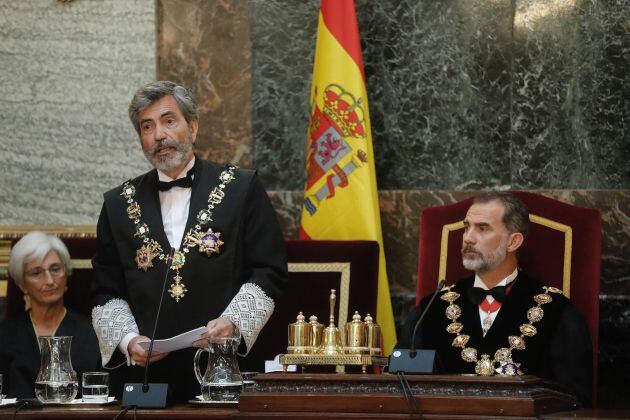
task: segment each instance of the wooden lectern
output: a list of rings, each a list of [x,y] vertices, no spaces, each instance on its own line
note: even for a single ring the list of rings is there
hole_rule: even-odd
[[[466,375],[411,375],[407,377],[416,406],[406,401],[398,377],[392,374],[262,374],[255,377],[255,382],[247,387],[239,398],[239,416],[257,418],[410,418],[420,418],[419,414],[427,418],[477,418],[500,417],[536,418],[545,413],[574,410],[577,406],[575,398],[557,386],[533,376],[509,377],[485,377]]]

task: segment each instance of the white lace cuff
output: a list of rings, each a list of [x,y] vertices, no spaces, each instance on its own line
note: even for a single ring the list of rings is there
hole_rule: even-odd
[[[121,299],[112,299],[102,306],[97,306],[92,309],[92,323],[99,342],[103,367],[107,364],[111,358],[116,348],[123,338],[129,333],[134,333],[138,334],[139,330],[129,306],[127,302]]]
[[[259,333],[271,316],[275,306],[274,301],[266,295],[264,291],[257,285],[252,283],[246,283],[241,286],[239,291],[232,300],[221,316],[227,318],[238,327],[245,342],[248,353],[255,342]]]

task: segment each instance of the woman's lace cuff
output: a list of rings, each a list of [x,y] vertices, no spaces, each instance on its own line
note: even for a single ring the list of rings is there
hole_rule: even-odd
[[[245,342],[247,348],[247,352],[249,352],[256,340],[258,335],[271,316],[275,306],[274,301],[266,295],[264,291],[257,285],[252,283],[246,283],[241,286],[239,291],[232,300],[221,316],[227,318],[238,327]]]
[[[92,323],[98,339],[102,360],[103,367],[108,363],[121,340],[130,332],[139,334],[139,330],[136,323],[128,303],[124,300],[120,299],[112,299],[104,305],[94,307],[92,311]]]

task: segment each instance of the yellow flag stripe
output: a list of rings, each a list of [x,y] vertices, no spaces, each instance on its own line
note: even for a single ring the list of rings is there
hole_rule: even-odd
[[[376,240],[380,246],[379,261],[377,312],[377,321],[382,327],[385,354],[389,354],[396,341],[395,327],[385,262],[377,190],[367,94],[361,70],[328,29],[320,13],[312,88],[311,92],[314,105],[321,110],[325,108],[324,90],[331,85],[336,85],[352,96],[344,96],[344,100],[349,101],[351,97],[361,102],[356,104],[361,111],[365,133],[365,138],[345,138],[346,143],[352,148],[352,152],[337,163],[342,168],[351,161],[358,162],[356,157],[359,150],[365,153],[367,161],[348,175],[348,185],[342,188],[338,186],[334,190],[334,197],[319,201],[312,196],[326,186],[328,173],[313,184],[305,193],[308,199],[309,195],[317,207],[316,213],[312,215],[304,208],[302,212],[302,228],[313,239],[362,240]]]

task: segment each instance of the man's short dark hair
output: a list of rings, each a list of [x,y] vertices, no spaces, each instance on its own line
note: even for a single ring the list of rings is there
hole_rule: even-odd
[[[189,89],[178,85],[170,81],[157,81],[148,84],[139,89],[135,94],[129,106],[128,111],[130,119],[138,134],[140,134],[140,127],[139,114],[145,109],[163,97],[170,95],[173,96],[179,108],[188,124],[198,119],[197,103],[193,94]]]
[[[526,236],[529,229],[529,211],[521,199],[507,192],[501,191],[493,191],[483,193],[475,197],[472,204],[483,204],[498,200],[504,206],[504,212],[502,220],[504,224],[510,233],[514,233],[518,232]]]

